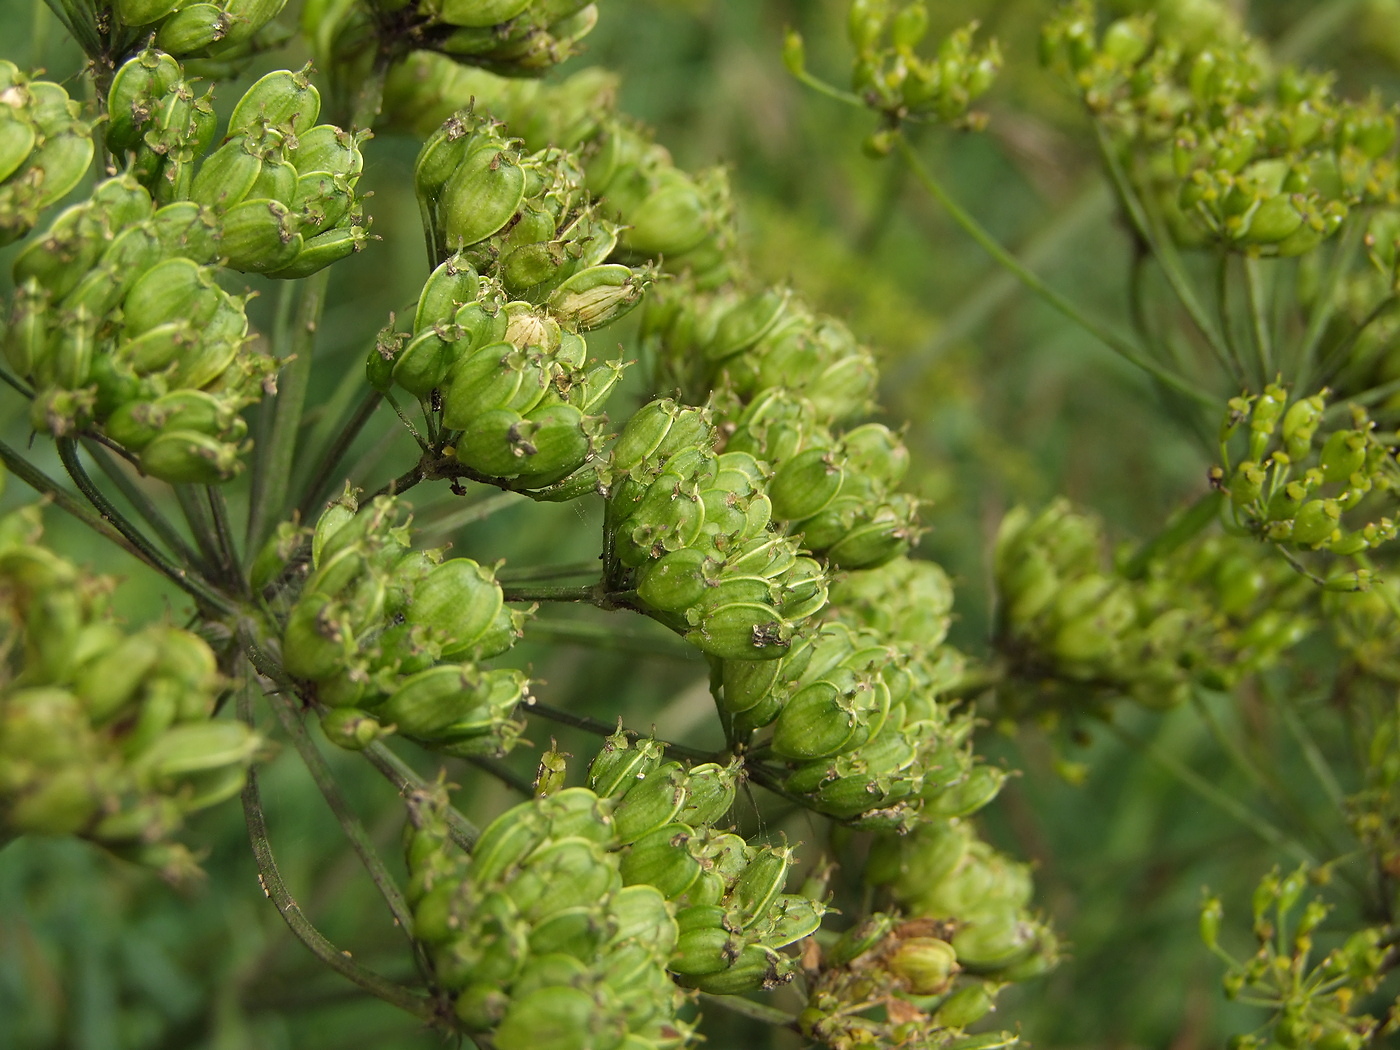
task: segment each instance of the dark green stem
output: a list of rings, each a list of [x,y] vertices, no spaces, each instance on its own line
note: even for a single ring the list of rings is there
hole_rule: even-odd
[[[210,508],[195,486],[190,484],[177,484],[172,487],[186,521],[206,564],[210,566],[211,577],[222,562],[218,539]]]
[[[267,693],[269,702],[353,849],[391,911],[396,922],[417,952],[419,948],[412,936],[413,917],[401,890],[379,856],[363,824],[351,809],[323,756],[285,693]],[[426,972],[425,960],[420,959],[420,969]]]
[[[1075,304],[1049,286],[1013,256],[951,196],[931,173],[905,138],[900,135],[898,142],[901,155],[917,180],[948,212],[961,228],[1000,264],[1020,280],[1024,285],[1067,318],[1088,332],[1116,354],[1150,375],[1168,388],[1216,410],[1219,406],[1218,400],[1175,374],[1143,356],[1132,343],[1085,314]]]
[[[500,781],[518,793],[528,798],[534,797],[534,785],[530,780],[511,769],[504,763],[499,760],[484,756],[467,756],[464,761]]]
[[[174,525],[159,509],[104,448],[93,441],[84,438],[83,447],[136,511],[178,560],[205,575],[211,570],[201,556],[190,547]]]
[[[698,649],[678,640],[672,635],[653,634],[606,625],[570,620],[548,619],[536,619],[529,622],[525,629],[527,638],[538,638],[552,643],[573,644],[591,649],[624,652],[663,659],[697,663],[703,658]]]
[[[381,774],[395,786],[404,798],[415,792],[428,791],[432,786],[380,740],[365,748],[362,754]],[[454,807],[449,807],[446,813],[449,835],[454,843],[466,852],[470,852],[480,834],[480,830]]]
[[[503,582],[501,585],[505,600],[511,602],[576,602],[589,603],[605,608],[610,607],[607,594],[601,582],[587,585],[570,585],[522,582],[518,583]]]
[[[215,486],[206,486],[206,497],[210,509],[219,551],[219,560],[224,583],[242,597],[248,597],[248,585],[241,571],[237,548],[229,518],[226,500],[221,489]]]
[[[367,969],[353,961],[349,953],[337,949],[310,921],[288,891],[278,869],[268,836],[265,818],[261,804],[257,770],[249,770],[241,801],[263,892],[274,904],[293,935],[323,963],[365,991],[417,1017],[429,1026],[437,1023],[437,1011],[430,1000]],[[246,724],[253,725],[251,684],[239,691],[238,715]]]
[[[62,437],[56,442],[59,455],[65,469],[84,497],[91,503],[103,520],[109,523],[126,541],[123,545],[148,564],[162,573],[209,609],[225,614],[232,611],[233,606],[227,599],[208,588],[185,568],[171,561],[137,528],[123,516],[88,476],[80,461],[75,440],[70,437]]]

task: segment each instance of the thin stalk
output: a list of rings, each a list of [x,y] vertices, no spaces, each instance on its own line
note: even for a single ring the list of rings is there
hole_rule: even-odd
[[[80,461],[75,440],[71,436],[57,439],[58,453],[66,471],[82,493],[106,522],[110,523],[125,540],[124,545],[142,560],[168,577],[181,588],[211,609],[226,613],[232,610],[231,602],[193,577],[187,569],[171,561],[137,528],[123,516],[88,476]]]
[[[1347,357],[1365,332],[1392,308],[1400,297],[1391,295],[1376,305],[1359,324],[1351,331],[1332,350],[1318,368],[1321,380],[1324,384],[1330,382],[1337,372],[1345,366]]]
[[[11,387],[26,398],[32,400],[34,396],[34,392],[29,386],[18,379],[14,376],[6,369],[0,367],[0,380]]]
[[[789,67],[789,71],[799,82],[825,96],[862,110],[867,108],[864,100],[855,94],[836,88],[810,73],[803,66],[796,69]]]
[[[1338,288],[1364,238],[1364,230],[1361,223],[1349,223],[1338,240],[1322,282],[1318,287],[1314,310],[1309,314],[1307,326],[1296,353],[1297,370],[1295,388],[1307,392],[1314,371],[1319,371],[1315,358],[1322,338],[1336,308]]]
[[[1218,254],[1217,277],[1217,310],[1221,323],[1224,341],[1238,385],[1248,387],[1247,371],[1235,337],[1232,321],[1230,297],[1229,292],[1230,280],[1229,251],[1222,248]]]
[[[469,764],[481,770],[527,798],[533,798],[535,791],[534,784],[499,760],[485,756],[466,756],[464,760]]]
[[[426,1024],[436,1024],[436,1012],[431,1001],[407,988],[392,982],[354,962],[349,953],[339,950],[311,923],[287,889],[278,869],[268,836],[266,822],[262,808],[256,768],[250,768],[242,795],[242,803],[260,884],[266,896],[272,901],[293,935],[323,963],[367,992],[416,1016]],[[246,724],[253,725],[251,686],[246,686],[239,691],[238,715]]]
[[[607,600],[602,582],[585,585],[573,585],[534,583],[501,583],[504,600],[510,602],[573,602],[588,603],[606,607]]]
[[[1266,384],[1271,381],[1274,370],[1274,355],[1272,338],[1265,308],[1260,260],[1247,254],[1243,259],[1246,299],[1252,322],[1255,346],[1261,371],[1261,383]]]
[[[755,1021],[796,1030],[798,1025],[796,1015],[735,995],[720,995],[701,992],[700,999],[708,1005],[712,1005]]]
[[[379,856],[363,824],[351,809],[325,759],[286,697],[272,692],[267,699],[349,842],[404,934],[417,951],[418,946],[412,937],[413,917],[401,890]]]
[[[421,462],[384,485],[370,497],[371,500],[379,496],[400,494],[416,486],[428,477]]]
[[[186,484],[173,485],[174,493],[191,532],[205,560],[212,570],[217,568],[222,561],[218,539],[210,508],[205,500],[200,499],[195,486]]]
[[[316,336],[325,302],[329,271],[328,267],[300,281],[299,298],[282,358],[285,363],[280,373],[269,438],[257,451],[254,466],[247,531],[247,547],[250,552],[260,549],[273,525],[282,518],[295,456],[297,437],[309,382]]]
[[[221,570],[226,584],[231,587],[242,597],[248,597],[248,585],[241,571],[236,542],[233,536],[226,500],[221,489],[215,486],[206,486],[206,497],[210,509],[219,551]]]
[[[361,400],[354,412],[327,447],[309,475],[297,510],[302,520],[308,520],[314,515],[336,486],[335,470],[382,400],[381,392],[371,389]]]
[[[1275,706],[1285,727],[1299,748],[1327,798],[1340,813],[1345,810],[1346,796],[1330,765],[1302,723],[1291,702],[1284,698],[1278,698]]]
[[[969,213],[958,204],[931,173],[905,138],[901,135],[898,141],[901,154],[918,181],[944,207],[963,230],[968,234],[1001,265],[1018,278],[1024,285],[1067,318],[1085,330],[1125,360],[1146,372],[1167,387],[1213,409],[1219,409],[1218,400],[1167,369],[1144,357],[1132,343],[1084,314],[1079,307],[1048,285],[1013,256]]]
[[[1107,722],[1108,728],[1125,743],[1149,757],[1190,790],[1274,847],[1285,850],[1311,866],[1318,866],[1318,860],[1308,849],[1289,837],[1268,821],[1153,744],[1143,740],[1112,722]]]
[[[414,792],[429,790],[430,784],[381,741],[375,741],[367,747],[361,753],[380,773],[396,787],[401,795],[405,797]],[[453,842],[466,852],[470,852],[480,834],[480,830],[454,807],[449,807],[446,814],[449,834]]]
[[[536,701],[523,708],[525,714],[538,715],[555,723],[569,726],[605,738],[615,735],[620,729],[618,724],[611,724],[586,716],[578,715]],[[703,762],[713,761],[716,756],[712,753],[691,748],[665,740],[657,740],[672,754],[690,761]],[[625,735],[636,738],[642,737],[637,731],[622,729]]]
[[[1157,261],[1177,298],[1207,342],[1219,364],[1229,373],[1230,367],[1220,334],[1197,297],[1177,251],[1169,236],[1163,238],[1154,229],[1145,209],[1135,193],[1104,129],[1095,124],[1101,159],[1107,169],[1120,201],[1140,239],[1146,244]]]
[[[662,659],[696,663],[703,658],[696,648],[666,636],[655,636],[642,632],[571,620],[537,619],[529,621],[525,629],[527,638],[540,638],[554,643],[571,644],[597,650],[606,650],[631,653]]]
[[[464,507],[457,507],[437,519],[423,522],[421,534],[424,538],[442,536],[466,525],[484,520],[498,512],[518,504],[522,498],[517,492],[499,492]]]
[[[179,561],[203,573],[210,569],[201,557],[189,546],[174,525],[110,455],[96,443],[85,439],[82,445],[89,455],[169,550]]]
[[[514,583],[532,581],[550,580],[582,575],[592,575],[598,571],[598,560],[594,559],[589,561],[555,565],[507,567],[497,573],[497,579]]]

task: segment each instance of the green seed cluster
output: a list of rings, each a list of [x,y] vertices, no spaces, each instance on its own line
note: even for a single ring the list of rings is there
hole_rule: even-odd
[[[1104,704],[1123,694],[1150,708],[1164,708],[1185,701],[1195,687],[1228,688],[1248,674],[1269,666],[1310,632],[1312,622],[1299,608],[1311,585],[1284,564],[1264,559],[1248,544],[1212,536],[1153,560],[1139,571],[1104,568],[1102,527],[1096,519],[1073,512],[1066,501],[1056,501],[1037,515],[1018,507],[1004,518],[997,540],[994,566],[1000,606],[998,645],[1027,689],[1024,696],[1011,687],[1002,698],[1010,711],[1026,706],[1031,713]]]
[[[976,837],[972,827],[962,820],[928,821],[906,836],[881,836],[872,848],[866,876],[870,883],[886,886],[907,915],[947,922],[951,928],[950,942],[960,968],[975,979],[1018,981],[1046,971],[1055,961],[1058,948],[1054,933],[1028,910],[1033,891],[1029,865],[1013,861]]]
[[[178,57],[197,57],[228,61],[243,58],[255,50],[260,32],[281,12],[286,0],[151,0],[117,0],[108,14],[117,29],[125,30],[131,39],[153,39],[153,46]]]
[[[820,414],[813,403],[780,387],[765,391],[737,415],[737,428],[725,445],[726,452],[745,451],[775,468],[768,490],[775,520],[784,521],[807,549],[826,558],[836,568],[857,569],[877,566],[907,552],[918,533],[915,498],[894,490],[908,469],[908,453],[900,439],[881,423],[867,423],[837,436],[819,422]]]
[[[1221,465],[1212,469],[1212,482],[1226,491],[1238,522],[1266,541],[1302,550],[1323,550],[1340,555],[1356,555],[1395,538],[1396,522],[1375,504],[1389,501],[1389,493],[1400,480],[1400,468],[1364,410],[1352,405],[1351,426],[1318,433],[1324,421],[1326,391],[1310,397],[1291,399],[1283,387],[1272,383],[1260,394],[1232,398],[1221,432]],[[1233,463],[1228,446],[1238,434],[1246,441],[1245,456]],[[1351,588],[1365,584],[1365,579],[1352,573],[1334,585]]]
[[[607,804],[587,788],[571,788],[515,806],[487,827],[468,858],[449,844],[444,816],[445,794],[412,799],[407,849],[415,938],[426,946],[441,986],[453,993],[456,1020],[468,1034],[491,1032],[491,1044],[503,1050],[614,1048],[665,1050],[690,1043],[691,1031],[676,1015],[683,998],[665,969],[680,936],[672,907],[651,885],[624,886]]]
[[[798,1019],[805,1034],[836,1050],[885,1045],[937,1048],[959,1045],[962,1029],[981,1019],[994,1008],[999,982],[962,976],[955,949],[948,941],[954,925],[927,918],[900,920],[896,915],[878,912],[847,931],[821,955],[820,968],[810,987],[808,1005]],[[871,1011],[850,1011],[848,1003],[878,1002],[897,1006],[880,1016]]]
[[[410,56],[401,64],[413,67],[425,58],[439,60],[449,68],[458,64],[510,77],[535,77],[575,54],[599,17],[596,5],[585,0],[415,0],[369,0],[363,3],[346,3],[341,0],[314,0],[303,7],[301,18],[304,33],[312,44],[317,67],[335,71],[352,91],[358,89],[360,81],[371,75],[377,55]],[[456,110],[467,104],[471,91],[449,108]]]
[[[367,238],[359,196],[353,191],[364,164],[358,147],[363,135],[352,135],[330,124],[316,124],[320,110],[320,94],[303,72],[280,70],[265,75],[251,87],[234,107],[223,143],[203,161],[188,183],[188,198],[215,211],[220,227],[219,255],[229,268],[285,279],[303,278],[362,249]],[[175,195],[184,196],[185,168],[172,168],[169,152],[157,178],[171,182]],[[132,165],[139,165],[143,153],[136,151]]]
[[[263,384],[275,370],[271,358],[250,348],[244,301],[218,286],[219,227],[210,212],[189,200],[157,208],[146,190],[128,175],[100,182],[88,200],[61,212],[44,236],[32,242],[14,261],[15,292],[4,343],[7,361],[36,388],[30,414],[35,428],[62,436],[96,423],[138,458],[143,471],[170,482],[217,483],[240,471],[246,426],[238,411],[261,396]]]
[[[771,532],[772,507],[765,490],[768,474],[766,466],[746,453],[715,453],[716,435],[707,412],[664,399],[644,405],[628,422],[612,450],[606,520],[608,581],[617,589],[634,588],[643,607],[709,655],[723,659],[764,661],[780,658],[791,643],[793,628],[826,605],[826,576],[817,561],[803,555],[794,540]]]
[[[968,744],[974,724],[967,714],[955,715],[940,698],[962,673],[963,659],[943,644],[951,593],[945,576],[935,565],[898,559],[883,567],[838,578],[824,623],[806,630],[780,662],[765,664],[725,661],[712,687],[720,711],[737,739],[770,726],[773,731],[757,737],[758,754],[777,758],[781,764],[759,768],[819,812],[864,827],[910,827],[924,817],[969,814],[992,800],[1004,779],[999,770],[975,764]],[[881,618],[897,617],[903,602],[915,600],[921,590],[931,590],[937,603],[923,624],[915,617],[898,629],[880,628]]]
[[[583,166],[584,184],[603,217],[622,223],[613,257],[616,262],[634,264],[660,259],[672,273],[688,273],[701,288],[717,288],[736,274],[736,240],[726,177],[722,169],[713,169],[695,177],[675,166],[668,151],[645,131],[613,113],[617,77],[599,67],[582,70],[557,85],[490,77],[428,54],[418,54],[392,75],[385,95],[389,119],[407,123],[422,133],[473,98],[481,108],[501,118],[535,151],[554,147],[575,152]]]
[[[1363,927],[1315,962],[1314,936],[1333,909],[1319,898],[1304,902],[1311,872],[1301,868],[1284,876],[1276,869],[1263,878],[1253,894],[1253,930],[1258,948],[1248,959],[1237,960],[1218,943],[1218,932],[1224,911],[1218,898],[1209,898],[1203,903],[1200,924],[1202,937],[1208,947],[1230,965],[1223,981],[1226,997],[1267,1005],[1275,1011],[1270,1038],[1255,1034],[1236,1036],[1232,1041],[1243,1050],[1260,1050],[1268,1046],[1330,1050],[1360,1050],[1382,1036],[1386,1021],[1359,1011],[1381,984],[1388,968],[1385,927]]]
[[[185,78],[183,68],[170,54],[148,47],[121,65],[114,75],[108,94],[107,146],[113,157],[126,162],[127,170],[149,189],[157,203],[165,204],[188,198],[196,163],[213,145],[217,129],[212,87],[199,96],[194,82]]]
[[[368,370],[372,384],[387,391],[394,384],[419,397],[449,437],[451,453],[466,471],[508,487],[529,490],[554,484],[572,475],[591,458],[601,436],[603,417],[590,411],[604,402],[623,371],[620,361],[588,367],[586,339],[576,331],[560,323],[561,313],[549,307],[511,298],[497,280],[482,278],[460,252],[440,265],[426,283],[417,306],[413,336],[378,345],[370,354]],[[592,267],[588,274],[614,267]]]
[[[362,509],[348,495],[330,506],[318,523],[312,540],[310,573],[288,615],[282,641],[283,665],[292,676],[314,683],[317,700],[329,708],[322,721],[328,737],[347,748],[362,748],[391,730],[448,755],[502,754],[513,746],[522,726],[510,716],[527,695],[527,680],[519,670],[480,668],[479,662],[508,650],[520,635],[524,615],[506,606],[493,574],[467,557],[443,560],[440,553],[413,549],[393,499],[383,496]]]
[[[620,871],[625,885],[653,887],[674,906],[679,935],[666,967],[684,984],[713,994],[737,994],[790,981],[797,961],[779,951],[815,932],[826,909],[808,896],[783,894],[791,862],[791,851],[785,847],[752,847],[741,837],[715,826],[733,806],[738,767],[706,763],[687,768],[674,761],[662,762],[662,748],[651,740],[631,741],[620,732],[610,737],[590,768],[589,781],[594,792],[613,803],[611,816],[616,842],[622,849]]]
[[[1396,114],[1374,98],[1355,103],[1334,97],[1331,76],[1283,68],[1275,71],[1262,48],[1242,32],[1198,41],[1140,15],[1114,21],[1099,35],[1092,0],[1078,0],[1047,25],[1043,43],[1044,59],[1070,82],[1092,114],[1110,129],[1124,158],[1146,156],[1145,171],[1136,173],[1176,216],[1183,232],[1253,255],[1295,256],[1305,253],[1336,232],[1352,209],[1400,204],[1400,169],[1395,162]]]
[[[976,124],[968,115],[970,104],[990,88],[1002,66],[1002,57],[995,40],[979,50],[973,43],[977,22],[954,31],[941,40],[935,53],[926,57],[917,52],[930,30],[928,12],[922,0],[896,3],[892,0],[854,0],[848,11],[848,32],[855,54],[851,79],[852,90],[893,122],[905,119],[932,119],[956,125]],[[790,41],[788,62],[800,61],[791,51],[794,45]]]
[[[160,624],[129,632],[121,627],[106,603],[114,581],[86,574],[42,545],[37,507],[0,518],[0,623],[5,659],[0,669],[0,838],[23,834],[78,834],[125,856],[157,867],[174,879],[195,871],[194,858],[172,838],[186,815],[237,795],[262,740],[241,722],[210,719],[224,684],[209,646],[191,632]]]
[[[85,175],[94,155],[92,123],[80,119],[81,106],[57,83],[25,77],[14,63],[0,59],[0,247],[27,234],[38,223],[40,212],[72,191]]]

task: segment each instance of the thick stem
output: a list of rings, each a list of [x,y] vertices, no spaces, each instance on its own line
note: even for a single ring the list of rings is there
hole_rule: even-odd
[[[570,602],[589,603],[605,608],[609,607],[607,594],[601,582],[585,585],[571,585],[523,582],[518,583],[504,582],[501,585],[505,600],[509,602]]]
[[[254,467],[247,533],[248,551],[260,549],[274,525],[283,515],[310,374],[316,337],[325,301],[329,272],[328,267],[301,281],[300,299],[293,317],[283,359],[286,363],[280,374],[269,437],[266,443],[258,449]]]

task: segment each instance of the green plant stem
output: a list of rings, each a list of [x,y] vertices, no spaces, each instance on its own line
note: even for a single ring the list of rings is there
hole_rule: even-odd
[[[866,109],[866,103],[862,98],[850,92],[839,89],[810,73],[804,68],[792,69],[788,71],[801,83],[822,95],[858,109]]]
[[[66,470],[83,495],[96,510],[102,519],[111,525],[126,541],[123,545],[142,560],[165,575],[207,608],[225,614],[233,610],[232,604],[192,575],[188,569],[171,561],[137,528],[124,517],[88,476],[80,461],[75,440],[71,436],[57,439],[57,450]],[[14,466],[6,456],[7,465]]]
[[[1345,812],[1346,796],[1331,767],[1314,740],[1303,725],[1288,697],[1276,697],[1274,704],[1286,729],[1293,738],[1330,803],[1341,813]]]
[[[540,618],[529,621],[525,629],[527,638],[540,638],[553,643],[572,644],[591,649],[632,653],[662,659],[689,662],[699,662],[703,655],[693,646],[676,640],[670,635],[652,635],[642,632],[578,621]]]
[[[1106,722],[1107,727],[1125,743],[1149,757],[1186,787],[1274,847],[1285,850],[1309,865],[1316,866],[1319,861],[1308,849],[1285,834],[1272,824],[1175,758],[1149,742],[1145,741],[1112,722]]]
[[[595,574],[598,570],[598,559],[588,561],[556,565],[505,567],[497,573],[497,579],[503,582],[515,583],[540,581]]]
[[[168,549],[176,559],[204,574],[211,570],[203,558],[190,547],[174,525],[100,444],[84,438],[83,448]]]
[[[375,741],[367,747],[361,753],[381,774],[395,786],[404,798],[413,793],[429,790],[430,784],[381,741]],[[454,807],[449,807],[446,814],[449,834],[453,842],[466,852],[470,852],[480,834],[480,830]]]
[[[1261,371],[1261,386],[1272,381],[1274,369],[1274,356],[1272,339],[1265,307],[1260,260],[1254,256],[1246,255],[1243,260],[1246,298],[1251,317],[1256,351]]]
[[[522,709],[526,714],[539,716],[556,723],[569,726],[604,738],[612,736],[621,730],[626,736],[640,739],[642,735],[633,730],[623,729],[617,724],[609,724],[587,716],[578,715],[535,701]],[[697,762],[708,762],[716,759],[714,754],[671,742],[657,739],[659,743],[676,756]]]
[[[522,582],[518,583],[501,582],[505,602],[582,602],[607,607],[607,595],[601,582],[585,585],[572,585]]]
[[[1103,127],[1096,122],[1095,127],[1100,156],[1122,205],[1137,235],[1152,253],[1177,298],[1207,342],[1218,362],[1228,374],[1231,370],[1221,335],[1197,297],[1177,251],[1169,236],[1161,236],[1154,228],[1145,209],[1135,193]]]
[[[466,525],[484,520],[505,509],[518,505],[522,497],[513,492],[498,492],[463,507],[453,508],[439,518],[424,520],[419,536],[424,540],[445,536]]]
[[[1376,305],[1361,322],[1350,331],[1332,350],[1319,367],[1320,379],[1324,384],[1330,382],[1338,371],[1346,364],[1346,359],[1363,334],[1395,306],[1400,297],[1391,295]]]
[[[1002,266],[1018,278],[1024,285],[1067,318],[1085,330],[1125,360],[1144,371],[1170,389],[1214,409],[1219,407],[1218,400],[1170,371],[1144,357],[1132,343],[1086,315],[1072,302],[1049,286],[1000,245],[990,233],[947,192],[924,164],[908,141],[901,135],[898,139],[898,146],[902,157],[922,186],[944,207],[963,230],[967,233]]]
[[[285,363],[280,373],[270,432],[266,443],[258,448],[255,456],[247,531],[247,550],[254,552],[260,549],[275,523],[282,519],[295,456],[297,439],[309,381],[317,332],[324,307],[329,273],[328,267],[302,280],[282,359]]]
[[[382,394],[372,388],[361,400],[353,413],[324,452],[310,474],[297,510],[303,522],[309,520],[317,513],[336,487],[335,471],[346,453],[381,402]]]
[[[206,486],[206,495],[218,545],[223,582],[241,597],[248,597],[248,585],[241,572],[237,546],[233,534],[226,501],[221,489],[215,486]]]
[[[242,803],[260,884],[266,896],[272,901],[293,935],[323,963],[370,994],[412,1014],[430,1026],[436,1023],[436,1011],[431,1001],[407,988],[392,982],[354,962],[349,953],[339,950],[311,923],[287,889],[278,869],[268,836],[265,817],[262,809],[256,767],[248,771],[246,784],[242,793]],[[238,716],[249,725],[253,724],[251,684],[239,691]]]
[[[781,1010],[758,1003],[738,995],[719,995],[701,992],[700,999],[706,1004],[716,1006],[741,1016],[767,1024],[797,1030],[797,1017]]]
[[[1364,229],[1359,222],[1348,223],[1338,240],[1327,269],[1317,291],[1314,309],[1309,313],[1308,323],[1295,354],[1296,379],[1295,388],[1302,392],[1309,391],[1313,373],[1323,371],[1316,360],[1317,350],[1336,307],[1338,288],[1364,238]]]
[[[187,484],[179,484],[172,487],[188,526],[205,561],[210,567],[211,576],[217,575],[217,570],[222,561],[218,539],[210,508],[195,486]]]
[[[1221,323],[1221,329],[1225,345],[1237,383],[1244,388],[1248,386],[1248,372],[1246,368],[1235,337],[1230,300],[1230,262],[1231,254],[1226,248],[1220,248],[1217,260],[1217,310]]]
[[[299,755],[358,858],[383,898],[395,921],[417,953],[419,949],[412,936],[413,917],[401,890],[385,866],[361,821],[352,811],[326,761],[284,693],[267,694],[270,705]],[[427,972],[424,960],[420,959],[420,970]]]

